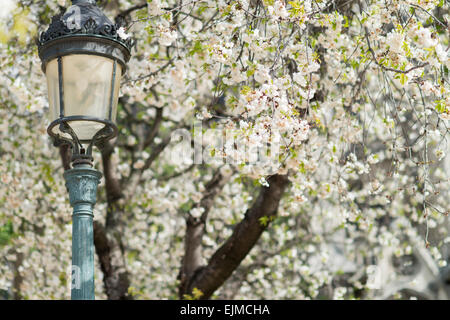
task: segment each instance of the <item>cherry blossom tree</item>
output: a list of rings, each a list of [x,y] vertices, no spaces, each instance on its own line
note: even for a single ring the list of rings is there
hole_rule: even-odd
[[[450,194],[449,121],[450,117],[449,74],[449,2],[444,0],[178,0],[107,0],[97,2],[120,27],[120,36],[137,38],[133,55],[122,81],[118,115],[119,136],[95,152],[95,166],[103,172],[94,219],[94,238],[96,253],[96,297],[102,299],[243,299],[299,299],[450,298],[449,204]],[[68,299],[70,280],[71,211],[61,173],[69,168],[70,149],[65,145],[55,149],[45,131],[49,122],[46,87],[35,42],[54,15],[66,9],[71,1],[51,0],[3,0],[0,21],[0,291],[6,299]]]

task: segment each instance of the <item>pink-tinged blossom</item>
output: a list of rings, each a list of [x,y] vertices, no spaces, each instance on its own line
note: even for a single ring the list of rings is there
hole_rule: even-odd
[[[159,43],[163,46],[170,46],[177,39],[178,35],[176,30],[172,30],[170,27],[166,27],[161,24],[156,27],[156,29]]]
[[[130,36],[131,35],[127,34],[124,27],[120,27],[117,31],[117,33],[119,36],[121,38],[125,40],[129,38]]]

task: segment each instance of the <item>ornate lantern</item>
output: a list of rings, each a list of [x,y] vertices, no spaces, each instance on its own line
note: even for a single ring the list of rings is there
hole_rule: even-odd
[[[56,145],[63,143],[69,143],[73,149],[73,161],[80,163],[92,161],[92,146],[117,136],[117,128],[115,122],[121,76],[125,72],[126,64],[130,58],[130,54],[133,43],[131,38],[122,38],[118,25],[112,23],[95,3],[95,0],[72,0],[73,5],[62,15],[58,15],[53,18],[48,30],[42,33],[38,43],[39,55],[42,61],[42,69],[47,78],[49,102],[52,121],[47,130],[49,135],[53,138]],[[88,144],[87,150],[82,146]]]

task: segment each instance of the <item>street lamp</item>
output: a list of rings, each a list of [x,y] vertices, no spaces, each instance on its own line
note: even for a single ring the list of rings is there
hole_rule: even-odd
[[[56,146],[67,144],[72,147],[72,169],[65,171],[64,176],[69,193],[70,203],[73,208],[72,223],[72,280],[71,299],[76,300],[94,300],[94,255],[93,232],[93,210],[96,200],[97,186],[101,177],[101,173],[92,168],[92,146],[101,146],[106,141],[116,136],[118,132],[115,122],[117,107],[120,81],[130,57],[133,42],[130,38],[126,39],[119,30],[119,26],[111,22],[96,4],[94,0],[72,0],[72,4],[64,14],[53,17],[48,30],[42,33],[38,41],[38,49],[42,64],[42,69],[47,79],[51,121],[47,131]]]

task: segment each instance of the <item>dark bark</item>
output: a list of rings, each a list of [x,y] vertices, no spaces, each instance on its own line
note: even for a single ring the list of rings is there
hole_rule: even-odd
[[[64,169],[64,171],[69,170],[71,167],[71,157],[72,155],[71,148],[70,146],[66,144],[59,147],[59,150],[61,158],[62,165]]]
[[[130,284],[128,270],[127,272],[123,246],[121,238],[122,233],[122,225],[120,218],[124,213],[124,198],[121,185],[119,179],[115,176],[116,169],[116,165],[111,158],[114,147],[109,141],[102,149],[102,160],[106,194],[107,200],[107,213],[105,227],[96,221],[94,225],[94,242],[97,255],[99,259],[101,269],[103,273],[103,280],[107,296],[109,300],[123,300],[132,298],[128,294],[128,289]]]
[[[122,11],[117,15],[116,20],[120,19],[124,19],[124,20],[134,11],[142,9],[146,7],[147,5],[147,3],[142,3],[144,4],[139,4],[129,8],[129,9]]]
[[[149,129],[149,131],[145,138],[143,145],[144,150],[147,147],[152,143],[153,143],[154,139],[157,135],[162,121],[163,115],[163,108],[156,108],[156,112],[154,121],[152,125]]]
[[[128,289],[130,284],[127,271],[125,266],[122,249],[120,245],[120,239],[115,238],[116,235],[112,232],[105,229],[98,221],[94,221],[94,239],[95,249],[100,263],[100,267],[103,274],[103,278],[106,294],[109,300],[122,300],[131,299],[128,295]]]
[[[197,269],[201,266],[202,250],[202,239],[204,231],[204,223],[202,223],[200,219],[196,219],[190,216],[186,220],[186,228],[185,241],[184,245],[185,253],[182,260],[182,263],[178,277],[180,281],[179,290],[179,295],[180,299],[182,299],[187,290],[187,286],[189,282],[189,280]]]
[[[196,269],[185,287],[186,289],[180,295],[187,294],[191,294],[195,287],[203,293],[200,299],[209,299],[214,292],[226,281],[254,246],[260,237],[262,233],[268,226],[270,221],[276,216],[280,200],[289,181],[287,176],[281,175],[275,175],[268,179],[269,187],[261,187],[259,195],[252,207],[248,209],[243,220],[235,227],[233,232],[229,239],[219,248],[211,258],[206,266],[201,266]],[[265,217],[264,221],[260,219]]]
[[[115,164],[112,163],[111,159],[114,149],[113,145],[110,143],[106,143],[102,150],[102,157],[103,173],[105,180],[105,185],[108,203],[109,202],[113,203],[123,197],[121,185],[119,180],[115,175]]]
[[[185,254],[182,261],[182,265],[178,277],[180,281],[179,290],[180,299],[187,292],[189,281],[192,277],[195,271],[201,266],[202,258],[202,240],[205,230],[205,225],[208,214],[214,202],[215,197],[219,194],[228,180],[229,176],[223,176],[219,169],[205,187],[205,191],[201,200],[196,207],[203,208],[203,212],[200,218],[196,218],[190,215],[187,216],[186,221],[185,250]]]
[[[21,287],[24,279],[19,270],[19,269],[22,265],[24,258],[24,254],[20,252],[16,252],[15,254],[16,258],[13,265],[13,269],[14,275],[13,279],[12,292],[12,298],[15,300],[19,300],[23,298],[22,294],[21,293]]]

